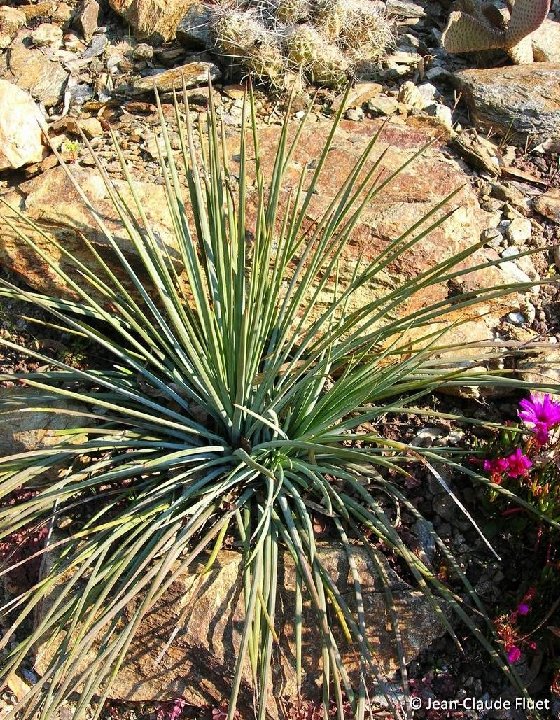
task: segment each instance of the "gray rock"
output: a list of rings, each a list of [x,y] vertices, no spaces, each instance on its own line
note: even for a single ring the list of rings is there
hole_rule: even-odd
[[[496,241],[500,242],[503,236],[497,228],[486,228],[481,234],[481,240],[482,240],[492,245],[494,245]]]
[[[534,63],[530,65],[521,65],[487,69],[470,69],[456,73],[455,78],[468,105],[474,120],[479,126],[507,136],[513,135],[516,141],[524,143],[528,136],[533,140],[541,141],[560,135],[560,63]]]
[[[133,58],[137,60],[152,60],[154,53],[153,47],[146,43],[140,43],[133,49],[132,54]]]
[[[73,25],[83,36],[88,43],[97,29],[99,20],[100,8],[99,0],[82,0],[74,16]]]
[[[451,108],[440,103],[436,103],[425,108],[424,112],[428,115],[435,118],[439,123],[449,131],[453,133],[453,117]]]
[[[24,44],[25,35],[20,34],[14,41],[5,57],[0,58],[0,76],[27,91],[38,101],[49,107],[57,104],[62,97],[69,73],[58,62],[50,59],[39,48],[31,49]]]
[[[420,548],[420,558],[426,565],[430,566],[434,558],[436,546],[434,535],[434,527],[432,523],[423,519],[418,519],[414,526],[414,531],[418,540]]]
[[[70,94],[70,106],[79,106],[86,102],[94,98],[94,90],[92,85],[85,83],[81,83],[70,86],[69,90]]]
[[[530,278],[535,281],[539,279],[539,275],[535,267],[532,259],[530,255],[524,255],[519,258],[519,248],[511,246],[505,248],[501,254],[501,258],[511,258],[520,269],[524,273]]]
[[[452,73],[444,67],[440,65],[433,65],[426,70],[425,77],[429,82],[437,80],[441,81],[446,80],[447,81],[453,77]]]
[[[416,3],[411,0],[387,0],[386,7],[388,14],[404,18],[423,18],[426,14],[424,7],[420,4]]]
[[[34,29],[31,35],[34,45],[38,47],[48,47],[57,49],[61,47],[62,43],[63,33],[62,29],[57,25],[53,23],[41,23],[38,27]]]
[[[442,493],[435,496],[433,500],[433,511],[443,519],[453,523],[457,516],[457,514],[461,512],[458,508],[452,497],[446,493]]]
[[[364,119],[364,112],[361,107],[357,107],[353,108],[350,108],[346,111],[345,116],[346,119],[356,122],[360,121]]]
[[[443,429],[435,427],[423,427],[412,440],[412,444],[418,447],[430,447],[435,444],[438,444],[438,440],[445,437],[446,433]]]
[[[546,19],[539,28],[530,35],[534,62],[549,62],[560,63],[560,22],[556,22]]]
[[[89,46],[83,54],[81,58],[85,60],[100,56],[104,51],[108,43],[107,38],[105,34],[97,34],[92,37],[91,42]]]
[[[472,130],[464,130],[452,137],[451,145],[456,149],[469,165],[495,176],[500,174],[500,168],[495,146],[490,141],[480,137],[476,131]]]
[[[209,49],[212,44],[211,36],[212,10],[209,6],[203,3],[196,3],[189,8],[177,27],[177,38],[186,48],[198,50],[199,49]]]
[[[399,91],[398,100],[409,108],[417,108],[422,109],[433,102],[431,99],[428,103],[424,97],[420,92],[417,86],[411,81],[407,81],[400,87]]]
[[[397,75],[405,75],[418,67],[421,60],[421,55],[417,52],[397,51],[387,56],[383,61],[383,65],[389,69],[396,71]]]
[[[515,311],[517,312],[512,312],[507,314],[507,320],[511,323],[517,326],[522,326],[527,322],[527,318],[522,313]]]
[[[527,214],[529,208],[527,199],[524,193],[512,184],[506,184],[499,182],[492,182],[491,187],[491,195],[495,198],[508,203],[517,209],[523,214]]]
[[[519,267],[515,262],[508,260],[507,261],[500,263],[500,268],[510,277],[512,282],[523,283],[531,283],[532,281],[530,277],[522,270]]]
[[[426,107],[434,103],[436,98],[440,95],[437,89],[433,84],[429,83],[423,83],[417,87],[418,92],[424,102],[423,107]]]

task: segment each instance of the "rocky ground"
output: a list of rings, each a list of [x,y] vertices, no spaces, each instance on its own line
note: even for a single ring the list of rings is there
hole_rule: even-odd
[[[380,149],[391,146],[384,169],[393,170],[431,137],[433,144],[415,168],[373,204],[356,233],[346,261],[364,252],[373,253],[387,239],[401,232],[454,188],[462,186],[459,211],[394,271],[395,275],[419,272],[443,254],[482,240],[481,259],[507,258],[507,262],[464,281],[468,284],[444,289],[449,294],[506,281],[522,282],[547,281],[560,266],[560,3],[553,1],[550,16],[531,39],[535,63],[513,66],[501,50],[453,57],[439,46],[450,2],[387,0],[383,5],[395,28],[395,44],[377,66],[353,77],[332,159],[309,219],[332,197],[365,143],[384,120]],[[115,142],[140,186],[145,209],[164,241],[172,233],[165,215],[159,168],[159,119],[153,86],[160,92],[164,117],[173,117],[172,94],[186,86],[193,120],[203,119],[208,107],[208,76],[212,81],[211,97],[233,143],[242,125],[244,79],[217,49],[205,23],[212,6],[185,0],[170,0],[156,13],[157,3],[86,0],[79,2],[0,2],[0,197],[23,210],[57,238],[75,249],[82,232],[94,242],[102,242],[60,167],[60,157],[72,166],[83,187],[116,229],[118,221],[103,190],[86,139],[116,182],[122,173]],[[538,290],[486,308],[485,316],[465,324],[457,341],[515,340],[520,344],[541,343],[519,361],[518,371],[532,378],[537,370],[558,384],[559,371],[544,364],[558,359],[560,338],[559,287],[546,283]],[[512,572],[490,563],[479,538],[429,478],[422,478],[409,493],[459,555],[485,601],[492,604],[511,593],[530,560],[512,544],[503,552]],[[505,696],[508,691],[502,678],[467,640],[463,655],[442,637],[429,647],[418,641],[409,673],[421,697]],[[338,89],[294,84],[298,74],[291,72],[284,88],[256,87],[255,98],[264,153],[271,155],[285,113],[287,92],[293,91],[291,118],[296,125],[310,109],[300,152],[294,160],[293,171],[312,161],[342,98]],[[4,277],[47,292],[56,287],[57,277],[34,264],[5,223],[0,229],[0,269]],[[8,338],[66,354],[65,340],[38,331],[12,302],[0,303],[0,331]],[[496,402],[476,397],[435,400],[445,407],[477,403],[468,410],[515,420],[515,398]],[[107,718],[164,717],[174,708],[155,708],[139,696],[136,704],[114,703],[107,708]],[[519,669],[534,693],[544,692],[548,677],[537,655]],[[458,443],[452,427],[400,427],[427,444],[440,437]],[[418,714],[417,718],[524,718],[528,714]],[[0,357],[1,369],[9,372],[30,366],[14,352]],[[182,708],[183,716],[223,718],[217,703],[202,710]],[[425,554],[434,551],[424,544],[426,535],[411,520],[411,538]],[[468,503],[483,504],[479,489],[467,488],[461,492]],[[313,718],[312,711],[291,709],[293,718]],[[171,146],[177,151],[180,138],[171,132]],[[71,349],[79,363],[81,348]],[[34,681],[31,667],[26,681]]]

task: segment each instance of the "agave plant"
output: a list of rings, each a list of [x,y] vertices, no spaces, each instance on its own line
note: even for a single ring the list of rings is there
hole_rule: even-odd
[[[391,508],[398,506],[419,517],[398,481],[411,461],[422,463],[447,487],[437,466],[460,468],[456,455],[447,448],[420,449],[387,439],[373,430],[376,419],[392,412],[420,413],[418,400],[442,384],[516,383],[510,378],[490,374],[481,379],[466,365],[449,369],[438,358],[444,346],[436,333],[414,342],[408,331],[428,326],[433,319],[525,286],[499,286],[398,314],[416,292],[470,271],[457,268],[480,244],[454,256],[357,309],[351,302],[362,288],[445,219],[440,205],[370,262],[359,264],[345,287],[337,281],[338,262],[366,203],[395,177],[378,178],[379,160],[367,163],[377,138],[372,140],[325,213],[311,231],[303,231],[305,217],[333,140],[341,109],[314,169],[301,179],[289,202],[280,202],[284,174],[304,124],[292,136],[285,122],[269,181],[262,164],[254,105],[250,97],[244,112],[237,178],[229,171],[219,126],[212,102],[200,135],[192,125],[185,93],[185,122],[177,101],[174,109],[182,148],[175,159],[161,107],[161,165],[175,240],[174,257],[150,229],[125,162],[121,159],[133,201],[128,202],[99,165],[112,200],[144,271],[135,271],[99,215],[89,207],[120,265],[118,274],[91,243],[88,248],[102,272],[94,272],[58,244],[57,248],[83,279],[79,283],[49,259],[32,238],[38,227],[13,208],[3,218],[72,291],[75,299],[48,297],[2,281],[1,294],[35,305],[53,315],[53,324],[85,338],[98,348],[97,369],[77,368],[30,349],[18,348],[52,368],[46,372],[1,376],[41,391],[46,411],[62,412],[51,400],[59,398],[80,402],[85,426],[59,436],[54,446],[0,458],[0,493],[6,502],[17,492],[19,500],[0,507],[0,539],[24,528],[45,527],[61,514],[81,513],[66,537],[50,545],[50,560],[35,585],[5,605],[12,622],[2,641],[4,680],[45,639],[59,633],[59,645],[46,672],[12,710],[23,718],[49,718],[69,695],[77,693],[75,717],[90,703],[97,718],[142,619],[184,569],[199,563],[207,573],[227,538],[234,538],[242,554],[245,619],[233,676],[228,718],[233,718],[246,666],[250,666],[258,718],[264,718],[271,684],[269,670],[276,640],[279,571],[283,556],[291,557],[297,576],[294,613],[296,672],[301,677],[302,649],[301,608],[305,602],[314,608],[322,650],[323,702],[327,709],[333,696],[340,719],[348,702],[354,718],[364,718],[367,694],[378,673],[367,635],[360,574],[352,557],[358,544],[384,576],[380,544],[399,557],[453,636],[450,609],[462,619],[507,673],[507,662],[487,639],[492,628],[471,585],[443,541],[433,536],[463,591],[453,591],[407,547],[394,525]],[[312,520],[321,514],[331,524],[334,539],[348,556],[354,591],[338,586],[321,561]],[[252,243],[247,242],[248,142],[255,154],[257,210]],[[360,668],[352,675],[345,666],[343,642],[356,649]],[[334,287],[334,300],[326,308],[318,301],[327,286]],[[400,651],[401,677],[406,685],[406,660]],[[20,632],[37,612],[33,630]],[[180,166],[186,177],[186,191],[179,181]],[[392,614],[396,641],[399,647],[399,627]],[[54,466],[65,469],[55,475],[45,472]],[[4,347],[18,347],[4,338]]]

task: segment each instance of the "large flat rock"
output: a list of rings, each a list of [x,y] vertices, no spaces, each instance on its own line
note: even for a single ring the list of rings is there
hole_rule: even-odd
[[[36,224],[40,231],[35,230],[4,206],[0,207],[0,214],[4,214],[35,242],[40,250],[48,256],[55,269],[40,259],[35,251],[27,244],[5,222],[0,229],[0,261],[25,279],[28,284],[38,291],[77,300],[79,296],[69,288],[56,270],[61,269],[82,286],[87,287],[62,250],[69,252],[95,272],[97,276],[106,279],[103,269],[81,239],[85,237],[94,245],[122,281],[127,280],[118,259],[101,227],[95,220],[65,170],[59,166],[19,186],[2,197],[12,208],[22,213]],[[137,271],[141,272],[138,255],[111,200],[103,179],[99,173],[90,169],[72,168],[72,175],[82,190],[118,247],[124,253]],[[172,256],[174,251],[171,245],[173,241],[164,190],[161,186],[145,183],[136,183],[136,192],[156,236],[168,244]],[[134,203],[128,184],[124,181],[116,181],[116,186],[130,204]],[[51,238],[55,238],[61,247],[54,245]]]
[[[91,426],[92,420],[86,416],[87,410],[84,406],[30,387],[17,387],[7,388],[1,387],[0,392],[0,457],[7,456],[58,445],[61,441],[60,434],[69,429]],[[60,468],[59,465],[54,465],[47,470],[47,477],[55,478]],[[84,441],[85,436],[76,434],[68,438],[68,442],[79,443]]]
[[[458,163],[443,153],[441,144],[437,140],[367,203],[341,258],[339,271],[342,284],[351,277],[357,262],[373,261],[393,239],[400,236],[420,220],[454,190],[460,190],[450,203],[438,211],[429,221],[441,218],[453,208],[454,212],[434,230],[400,255],[375,281],[364,286],[348,303],[349,310],[364,305],[404,280],[411,279],[478,242],[482,230],[487,227],[487,214],[481,209],[469,178]],[[373,135],[380,127],[380,121],[342,121],[337,131],[315,193],[309,206],[304,231],[312,230],[332,202]],[[432,331],[450,329],[442,342],[466,343],[493,339],[493,330],[507,310],[518,303],[519,298],[511,297],[481,304],[475,309],[451,313],[419,331],[425,335]],[[425,132],[395,124],[386,124],[371,155],[371,163],[379,161],[377,173],[382,180],[390,176],[430,141]],[[296,189],[301,171],[306,167],[310,176],[326,139],[330,124],[315,123],[308,126],[302,133],[299,144],[288,166],[282,195],[283,201]],[[471,291],[515,281],[509,273],[499,267],[488,267],[460,277],[460,290]],[[451,290],[443,283],[422,289],[411,298],[404,310],[413,311],[446,298]],[[263,168],[271,168],[280,132],[279,126],[261,129],[259,139]],[[456,266],[461,270],[499,258],[494,250],[482,247]],[[324,307],[333,301],[333,292],[325,292],[323,298]],[[234,147],[231,153],[232,166],[238,159]],[[255,214],[249,210],[249,223]],[[366,164],[364,175],[372,165]]]
[[[368,284],[352,300],[350,308],[359,306],[378,297],[405,278],[412,278],[452,255],[478,242],[481,230],[486,227],[486,213],[481,210],[468,177],[458,164],[444,155],[438,145],[429,148],[368,203],[341,258],[340,280],[349,279],[358,261],[373,260],[393,238],[400,236],[455,189],[460,190],[453,200],[454,213],[420,242],[399,256],[375,281]],[[44,252],[79,283],[84,281],[49,238],[54,236],[62,246],[97,272],[97,267],[82,239],[83,235],[96,246],[115,271],[119,267],[105,238],[62,168],[54,168],[4,196],[14,206],[34,220],[48,237],[26,228]],[[359,124],[344,121],[337,132],[315,194],[308,209],[304,231],[312,229],[330,204],[372,136],[379,128],[379,123],[367,120]],[[5,222],[0,227],[0,261],[19,274],[33,287],[42,292],[73,296],[58,274],[37,259],[33,252]],[[383,155],[376,172],[385,178],[424,146],[430,138],[422,132],[391,124],[385,126],[372,156],[372,162]],[[136,253],[111,202],[101,177],[95,170],[72,168],[72,172],[130,262],[141,273]],[[297,185],[300,173],[305,166],[312,168],[326,140],[331,124],[315,123],[303,131],[299,147],[288,165],[281,197],[283,205]],[[137,183],[138,197],[158,239],[177,257],[175,241],[162,185]],[[452,320],[471,320],[470,340],[488,340],[500,318],[511,309],[512,299],[484,305],[466,316],[456,312]],[[461,278],[462,288],[468,291],[512,281],[511,277],[497,266],[476,271]],[[259,132],[263,167],[271,169],[279,134],[279,127],[265,127]],[[449,290],[444,283],[423,290],[410,300],[407,309],[417,309],[447,297]],[[467,267],[498,258],[493,250],[482,248],[460,266]],[[239,162],[237,140],[231,138],[230,166],[235,173],[235,164]],[[256,200],[254,192],[250,197],[247,218],[249,231],[255,217]],[[333,300],[332,291],[326,291],[321,298],[324,307]],[[130,198],[126,183],[117,181],[117,188]],[[447,317],[440,325],[441,329],[451,327]],[[439,216],[450,210],[449,206],[438,211]]]
[[[241,557],[238,553],[222,551],[213,570],[204,576],[188,574],[177,580],[142,620],[125,661],[115,680],[111,697],[129,700],[165,700],[181,697],[193,704],[217,704],[227,698],[239,648],[244,619]],[[269,699],[268,710],[275,717],[279,716],[284,701],[296,699],[295,646],[294,635],[295,569],[291,557],[286,554],[281,557],[281,566],[276,629],[280,644],[275,646],[272,676],[274,690]],[[352,551],[362,586],[368,639],[380,671],[386,677],[394,674],[398,667],[395,641],[386,607],[386,595],[369,555],[357,545]],[[402,581],[390,568],[386,567],[407,663],[445,631],[426,597]],[[315,614],[307,598],[304,602],[302,626],[303,697],[320,698],[321,643]],[[352,583],[346,552],[337,546],[324,545],[317,551],[320,561],[352,605]],[[34,669],[43,674],[61,639],[56,637],[39,648]],[[357,653],[336,633],[342,654],[350,672],[357,669]],[[250,672],[247,666],[241,694],[241,710],[251,711]],[[160,657],[161,649],[171,640],[166,652]],[[374,677],[370,677],[370,692]]]
[[[487,69],[470,69],[456,73],[455,77],[472,114],[473,119],[479,126],[509,137],[515,137],[523,143],[528,136],[533,141],[542,141],[560,136],[560,63],[542,63],[529,64]]]

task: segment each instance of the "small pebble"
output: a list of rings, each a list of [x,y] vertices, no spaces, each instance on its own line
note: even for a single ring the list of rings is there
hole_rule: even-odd
[[[424,102],[424,108],[434,103],[436,98],[439,94],[438,90],[433,84],[429,83],[424,83],[419,85],[417,89],[419,94],[422,98]]]
[[[95,118],[87,118],[80,121],[79,125],[88,139],[91,139],[103,135],[103,128],[99,120]]]
[[[426,108],[426,113],[434,118],[444,127],[449,130],[453,130],[453,117],[451,108],[445,105],[437,103]]]
[[[519,214],[515,211],[515,209],[508,204],[506,204],[503,209],[503,214],[504,218],[512,220],[519,218]]]
[[[531,239],[532,229],[530,221],[529,219],[519,217],[512,220],[511,221],[506,230],[506,237],[514,244],[519,245]]]
[[[47,46],[45,47],[61,48],[63,37],[63,32],[61,28],[54,24],[50,23],[41,23],[32,33],[32,38],[33,44],[39,47]]]
[[[392,115],[397,111],[399,104],[397,99],[393,97],[383,96],[379,96],[368,101],[367,106],[370,111],[376,114],[383,115]]]
[[[481,240],[487,243],[495,245],[497,243],[495,241],[501,242],[502,238],[502,235],[497,228],[488,228],[483,230],[481,234]]]
[[[512,312],[507,314],[507,320],[511,323],[517,326],[520,326],[526,323],[526,317],[522,313],[518,312]]]
[[[146,43],[140,43],[133,49],[132,54],[133,58],[137,60],[152,60],[154,53],[153,47]]]
[[[345,114],[345,118],[352,121],[358,122],[364,119],[364,111],[360,106],[355,108],[349,108]]]

